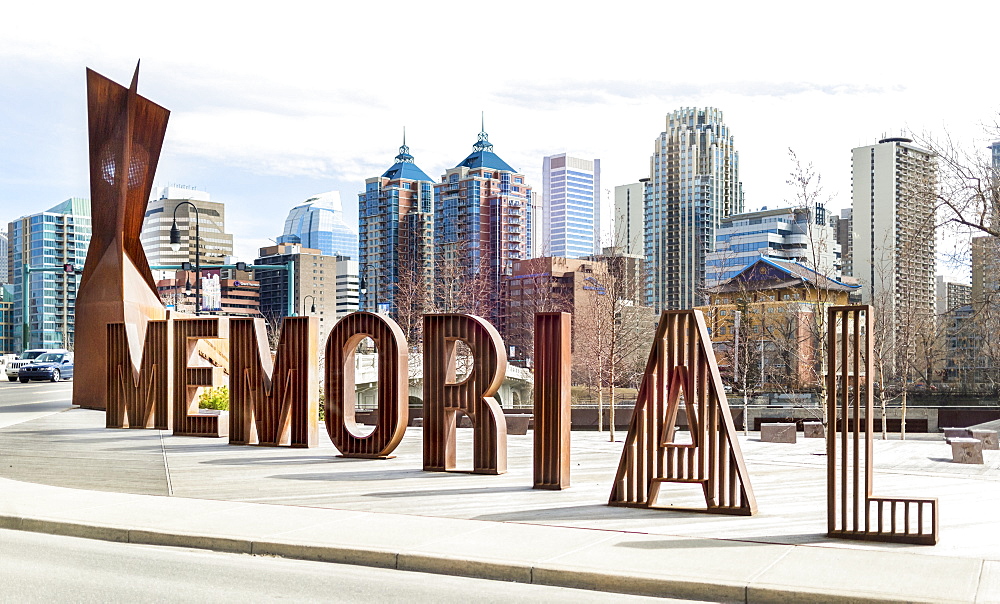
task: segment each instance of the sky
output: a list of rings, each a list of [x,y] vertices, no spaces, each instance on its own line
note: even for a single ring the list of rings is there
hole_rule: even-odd
[[[85,67],[91,68],[127,86],[140,58],[139,93],[172,111],[155,183],[194,186],[226,204],[226,229],[235,235],[236,260],[249,261],[281,231],[287,210],[311,196],[334,189],[340,192],[349,224],[357,224],[357,192],[392,164],[404,134],[417,165],[436,180],[471,152],[483,119],[495,152],[540,191],[542,157],[563,152],[601,159],[604,189],[646,178],[653,146],[669,112],[687,106],[720,108],[735,139],[747,210],[791,204],[789,148],[817,169],[832,210],[850,206],[850,149],[906,132],[951,137],[966,147],[986,151],[1000,113],[1000,82],[996,73],[1000,3],[988,2],[708,2],[346,2],[222,3],[181,1],[162,4],[132,2],[16,3],[5,8],[0,30],[0,223],[43,210],[73,196],[88,197]],[[939,271],[967,280],[965,267],[939,266]]]

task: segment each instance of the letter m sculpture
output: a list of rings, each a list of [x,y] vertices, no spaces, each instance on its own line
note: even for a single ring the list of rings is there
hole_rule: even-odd
[[[703,489],[707,512],[750,516],[756,512],[756,504],[702,312],[695,310],[664,312],[661,317],[631,420],[627,439],[608,505],[655,508],[662,483],[700,484]],[[683,444],[674,442],[675,423],[682,399],[684,404],[692,442]]]

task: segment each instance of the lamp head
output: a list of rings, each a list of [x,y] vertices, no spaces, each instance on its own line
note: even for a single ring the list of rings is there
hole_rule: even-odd
[[[170,245],[171,249],[175,252],[179,251],[180,247],[180,234],[177,226],[176,219],[174,219],[170,231]]]

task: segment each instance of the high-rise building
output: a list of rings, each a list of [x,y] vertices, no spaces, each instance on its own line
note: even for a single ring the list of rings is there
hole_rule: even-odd
[[[714,287],[736,276],[746,267],[758,261],[762,256],[798,262],[834,280],[841,280],[841,248],[837,242],[835,229],[830,226],[824,205],[816,204],[812,209],[798,207],[768,209],[732,215],[721,220],[717,229],[715,250],[708,253],[706,259],[706,286]]]
[[[640,182],[615,186],[614,213],[614,230],[613,235],[614,247],[628,254],[644,255],[643,240],[643,223],[644,199],[647,179],[642,179]]]
[[[647,304],[659,310],[691,308],[704,302],[706,255],[714,249],[716,230],[723,218],[743,212],[743,194],[739,174],[739,157],[734,144],[734,137],[724,122],[722,110],[707,108],[683,108],[670,113],[666,119],[666,128],[657,139],[650,163],[650,189],[644,209],[644,251],[649,269],[646,294]]]
[[[885,138],[876,144],[855,148],[852,152],[853,272],[862,285],[862,302],[880,307],[891,324],[889,332],[892,339],[898,329],[913,329],[917,322],[930,319],[935,309],[935,215],[936,161],[932,153],[915,145],[907,138]],[[893,340],[885,342],[891,348]]]
[[[830,223],[834,229],[836,236],[836,242],[840,247],[841,257],[842,275],[846,276],[853,277],[853,220],[851,208],[843,208],[839,216],[831,214]]]
[[[9,283],[8,258],[9,241],[6,232],[0,230],[0,284]]]
[[[348,225],[344,218],[342,202],[338,191],[332,191],[311,197],[290,210],[286,219],[282,235],[277,239],[277,243],[297,243],[307,248],[320,250],[322,254],[330,256],[346,256],[357,260],[359,240],[357,231]]]
[[[396,317],[398,303],[416,304],[412,291],[431,291],[433,287],[433,180],[415,164],[404,139],[394,163],[380,176],[365,179],[365,192],[359,194],[359,223],[360,237],[358,270],[364,283],[360,301],[362,309],[377,312],[388,312]]]
[[[82,269],[92,233],[90,203],[88,199],[71,198],[44,212],[22,217],[8,224],[9,247],[8,254],[9,275],[13,288],[14,347],[18,352],[28,348],[73,348],[75,303],[79,275],[75,272],[64,272],[63,265],[70,264]]]
[[[178,266],[185,262],[195,264],[196,255],[200,255],[200,266],[224,264],[233,253],[233,236],[225,231],[225,207],[223,203],[211,201],[209,193],[187,187],[173,185],[154,189],[153,198],[148,203],[141,235],[141,241],[150,265]],[[170,231],[175,218],[176,207],[176,221],[180,235],[180,246],[177,252],[172,250],[170,242]],[[196,245],[195,212],[190,205],[182,202],[189,202],[197,208],[200,242],[200,246]],[[156,278],[172,278],[172,273],[167,271],[153,271]]]
[[[987,235],[973,238],[971,242],[971,270],[972,274],[971,295],[971,300],[978,310],[982,304],[1000,305],[1000,237]]]
[[[526,214],[526,226],[528,245],[526,257],[531,258],[540,257],[544,255],[547,248],[543,235],[543,207],[542,198],[537,191],[531,191]]]
[[[543,246],[547,246],[546,255],[569,258],[577,258],[600,253],[601,189],[599,159],[583,159],[563,153],[543,158],[542,220]]]
[[[300,316],[310,315],[319,317],[320,346],[324,345],[329,332],[339,318],[358,309],[359,283],[357,262],[345,256],[327,256],[316,250],[289,243],[260,248],[260,256],[253,263],[257,265],[285,265],[292,263],[292,296],[291,311]],[[271,330],[276,331],[284,317],[289,315],[288,282],[291,274],[286,270],[255,269],[254,275],[260,285],[259,296],[260,311]]]
[[[434,238],[436,267],[457,266],[464,275],[485,277],[490,280],[488,307],[491,311],[489,318],[502,329],[501,321],[503,308],[501,301],[505,277],[512,274],[514,263],[527,257],[528,243],[526,217],[532,191],[524,176],[496,155],[485,131],[481,131],[470,155],[443,175],[440,183],[434,184]]]
[[[944,275],[937,275],[935,284],[936,298],[936,313],[941,316],[951,312],[960,307],[965,306],[970,304],[972,300],[972,288],[970,285],[946,281]]]

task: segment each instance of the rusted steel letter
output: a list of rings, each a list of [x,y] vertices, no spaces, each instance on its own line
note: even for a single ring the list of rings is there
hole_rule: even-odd
[[[432,314],[424,316],[424,409],[423,440],[424,471],[454,471],[456,458],[456,430],[457,412],[468,414],[473,426],[473,473],[501,474],[506,472],[506,423],[502,410],[493,397],[505,377],[507,361],[503,341],[494,327],[482,318],[463,314]],[[473,364],[470,373],[460,382],[456,382],[457,343],[460,339],[471,349]]]
[[[239,318],[230,319],[230,392],[229,443],[236,445],[258,444],[268,446],[316,447],[318,443],[318,390],[316,360],[318,333],[318,321],[316,317],[285,317],[282,322],[276,356],[272,362],[263,319]]]
[[[332,329],[326,342],[325,371],[326,395],[325,406],[325,425],[332,442],[345,457],[366,458],[388,458],[401,441],[408,421],[408,360],[407,343],[400,327],[390,318],[367,312],[356,312],[343,317]],[[374,431],[366,436],[359,436],[355,413],[355,376],[354,372],[355,348],[367,336],[375,342],[378,355],[378,415]]]
[[[174,435],[222,437],[228,435],[228,420],[218,414],[199,413],[196,394],[199,387],[214,387],[224,384],[224,368],[212,364],[198,354],[198,341],[204,339],[228,339],[229,320],[225,317],[194,318],[174,319],[173,350],[173,395]]]
[[[534,488],[541,489],[561,490],[570,487],[570,437],[571,353],[570,348],[571,314],[563,312],[535,313],[534,350],[535,356],[534,409]]]
[[[171,320],[153,320],[148,322],[143,349],[138,354],[134,347],[138,342],[135,326],[123,323],[111,323],[107,325],[107,387],[106,428],[151,428],[165,430],[172,430],[170,365]],[[134,361],[141,354],[138,366]]]

